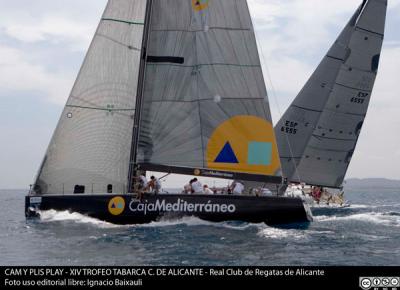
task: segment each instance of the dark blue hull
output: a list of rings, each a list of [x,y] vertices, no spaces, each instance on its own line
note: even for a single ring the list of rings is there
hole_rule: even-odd
[[[39,210],[53,210],[77,212],[94,218],[116,224],[142,224],[157,221],[164,217],[177,218],[187,216],[194,216],[204,220],[215,222],[232,221],[241,221],[253,223],[264,223],[272,225],[296,223],[307,223],[313,220],[308,207],[299,198],[273,197],[236,196],[224,195],[175,195],[171,194],[145,195],[140,202],[135,195],[126,195],[102,194],[100,195],[57,195],[27,196],[25,201],[26,217],[36,216]]]

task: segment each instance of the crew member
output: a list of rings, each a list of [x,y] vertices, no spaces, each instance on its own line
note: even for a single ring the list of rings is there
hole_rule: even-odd
[[[207,186],[209,185],[204,185],[203,188],[203,193],[209,195],[211,195],[215,193]]]
[[[155,178],[155,176],[151,176],[150,180],[147,185],[146,190],[146,191],[150,191],[156,194],[158,194],[161,190],[161,183],[159,179]]]
[[[241,195],[243,192],[245,187],[244,186],[240,181],[235,181],[232,185],[232,191],[234,195]]]
[[[203,193],[203,188],[201,182],[196,178],[194,178],[192,183],[191,185],[192,189],[192,193],[196,194],[200,194]]]

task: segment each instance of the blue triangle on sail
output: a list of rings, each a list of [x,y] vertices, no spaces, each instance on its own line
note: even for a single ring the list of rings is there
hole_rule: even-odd
[[[115,209],[116,208],[115,203],[112,203],[112,204],[111,208]]]
[[[217,163],[235,163],[235,164],[239,163],[235,154],[229,142],[227,142],[217,157],[214,162]]]

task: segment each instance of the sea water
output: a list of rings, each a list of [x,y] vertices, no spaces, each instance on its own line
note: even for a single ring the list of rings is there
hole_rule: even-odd
[[[77,213],[50,211],[43,212],[40,220],[26,221],[24,215],[24,190],[0,190],[0,265],[121,265],[125,266],[146,265],[198,265],[202,266],[211,265],[310,265],[314,266],[345,265],[400,265],[400,189],[371,188],[367,190],[347,190],[346,197],[351,207],[339,208],[321,207],[313,209],[315,221],[307,228],[301,227],[288,229],[272,227],[262,224],[253,224],[238,222],[210,223],[193,217],[156,222],[146,225],[119,226],[87,217]]]

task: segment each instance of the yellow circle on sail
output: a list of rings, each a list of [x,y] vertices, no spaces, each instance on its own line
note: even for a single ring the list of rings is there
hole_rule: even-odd
[[[208,143],[206,156],[207,160],[208,168],[223,171],[228,171],[262,175],[273,175],[277,174],[281,167],[273,125],[264,119],[257,117],[244,115],[234,117],[221,124],[213,133]]]
[[[208,8],[209,4],[209,0],[192,0],[192,5],[194,10],[197,11],[201,11],[207,8]]]
[[[120,197],[114,197],[114,198],[110,200],[108,205],[108,209],[111,214],[116,216],[122,214],[125,209],[125,205],[126,206],[124,198]]]

